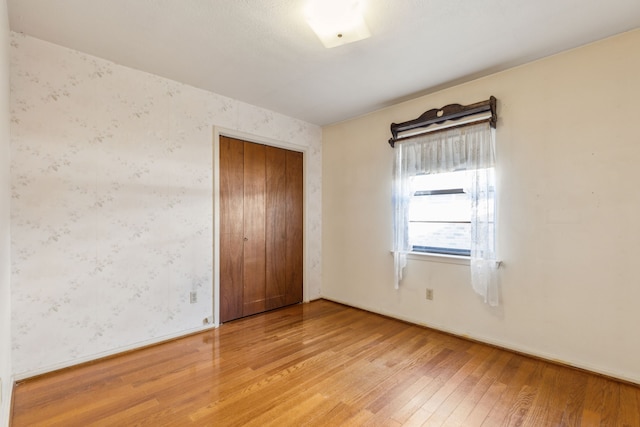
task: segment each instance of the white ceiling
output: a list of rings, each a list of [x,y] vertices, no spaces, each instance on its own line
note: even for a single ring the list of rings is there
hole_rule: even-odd
[[[640,0],[366,0],[365,18],[372,33],[372,38],[326,50],[303,19],[304,0],[8,0],[11,29],[130,67],[162,76],[320,125],[324,125],[351,118],[412,97],[508,68],[619,33],[640,27]]]

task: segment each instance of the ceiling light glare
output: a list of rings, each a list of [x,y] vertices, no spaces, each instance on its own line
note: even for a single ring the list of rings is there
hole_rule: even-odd
[[[359,0],[307,0],[305,12],[305,17],[309,25],[313,30],[326,48],[330,48],[361,40],[370,37],[370,32],[364,20],[363,13],[363,2]]]

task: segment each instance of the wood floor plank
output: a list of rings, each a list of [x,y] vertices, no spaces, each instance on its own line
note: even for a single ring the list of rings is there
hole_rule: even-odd
[[[493,360],[489,357],[491,354],[490,350],[482,353],[476,353],[477,360],[474,364],[468,363],[461,369],[468,369],[467,376],[459,375],[460,371],[455,375],[460,377],[461,381],[458,383],[452,378],[443,389],[438,392],[444,395],[448,392],[448,394],[444,400],[439,403],[436,398],[430,400],[429,405],[434,408],[433,413],[427,420],[428,426],[440,426],[446,424],[452,424],[448,419],[462,402],[469,397],[469,395],[481,378],[479,373],[488,370]],[[427,404],[422,406],[427,408]]]
[[[364,409],[357,412],[357,413],[352,416],[346,419],[342,424],[337,424],[346,427],[357,427],[361,426],[367,422],[367,421],[373,417],[373,415],[369,410]]]
[[[566,404],[564,409],[562,412],[562,420],[560,424],[564,426],[569,426],[580,425],[580,420],[584,407],[586,396],[586,389],[589,376],[583,373],[579,373],[579,375],[570,375],[574,373],[570,371],[563,373],[564,380],[568,383],[569,391]]]
[[[618,425],[618,417],[620,413],[620,384],[610,381],[609,381],[604,384],[604,394],[603,409],[601,421],[601,425],[606,426],[611,426]]]
[[[490,386],[482,397],[478,402],[465,420],[462,425],[467,426],[481,426],[486,420],[488,416],[496,405],[501,399],[507,388],[507,385],[501,382],[496,381]]]
[[[565,425],[597,426],[602,425],[640,426],[640,388],[497,349],[403,322],[326,301],[320,300],[226,323],[219,328],[115,357],[21,382],[15,388],[11,426],[105,426],[109,425],[190,426],[212,425],[231,426],[399,426],[422,425],[434,426]]]
[[[394,422],[399,423],[394,416],[396,412],[400,410],[433,379],[424,376],[418,377],[412,375],[403,382],[398,384],[393,390],[378,397],[372,404],[367,407],[369,409],[377,409],[373,418],[369,424],[375,425],[377,423],[385,423],[390,424]]]
[[[618,421],[620,425],[625,427],[640,426],[640,395],[638,394],[636,389],[627,385],[620,385],[620,412]]]
[[[471,412],[490,387],[496,380],[507,363],[513,356],[512,354],[495,350],[492,358],[487,361],[489,368],[482,375],[474,386],[464,398],[462,402],[458,405],[452,414],[445,421],[447,425],[454,426],[462,426]]]
[[[534,422],[527,421],[526,417],[532,407],[533,401],[538,392],[537,388],[525,385],[519,391],[510,409],[506,418],[502,420],[502,425],[509,426],[532,425],[544,425],[534,418]],[[492,425],[492,421],[487,424],[486,422],[482,425]]]
[[[336,406],[339,402],[333,399],[329,399],[320,394],[314,394],[311,396],[299,395],[291,401],[275,406],[269,411],[261,414],[244,425],[248,427],[277,426],[289,425],[290,426],[303,424],[308,420],[321,414],[326,413]]]
[[[558,368],[553,390],[541,390],[541,392],[549,395],[547,408],[548,408],[545,418],[546,422],[550,425],[571,425],[566,423],[572,416],[573,410],[573,425],[577,424],[577,408],[581,409],[580,405],[581,401],[584,397],[584,386],[586,383],[582,375],[578,372],[573,372],[563,369]],[[572,404],[576,409],[571,409]]]
[[[500,400],[492,408],[482,425],[489,427],[500,425],[508,424],[508,420],[515,420],[524,416],[529,409],[528,405],[532,390],[542,379],[541,373],[543,369],[541,362],[535,361],[521,357],[514,357],[509,363],[498,380],[506,385],[504,393],[500,396]]]
[[[606,384],[606,380],[602,378],[594,376],[592,376],[588,379],[585,394],[585,398],[583,406],[583,410],[581,420],[581,425],[588,426],[599,426],[602,418],[604,395],[604,385]]]
[[[536,385],[529,388],[525,398],[524,395],[520,398],[525,400],[518,409],[521,413],[508,424],[517,425],[521,424],[538,425],[550,425],[548,418],[551,397],[556,398],[555,394],[549,392],[555,388],[558,374],[558,370],[550,366],[544,366],[540,380],[534,379]],[[523,422],[517,422],[521,418]]]
[[[424,387],[418,391],[416,395],[392,415],[392,419],[404,425],[413,414],[419,410],[426,401],[443,385],[443,380],[427,376],[424,377]]]

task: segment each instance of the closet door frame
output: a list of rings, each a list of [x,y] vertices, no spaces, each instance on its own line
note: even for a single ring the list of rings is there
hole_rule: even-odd
[[[220,127],[213,127],[213,134],[213,231],[213,300],[213,322],[215,327],[220,326],[220,200],[220,135],[255,143],[303,153],[303,304],[309,301],[307,285],[307,257],[309,253],[309,243],[307,239],[307,221],[309,209],[306,191],[308,180],[307,153],[308,147],[258,136]]]

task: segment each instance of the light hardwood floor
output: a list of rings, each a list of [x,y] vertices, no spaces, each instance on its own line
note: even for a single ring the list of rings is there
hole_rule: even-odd
[[[170,426],[349,426],[371,425],[386,426],[490,426],[511,425],[534,426],[640,426],[640,388],[497,349],[327,301],[321,300],[231,322],[217,329],[109,359],[18,383],[14,392],[13,426],[132,426],[137,425]]]

